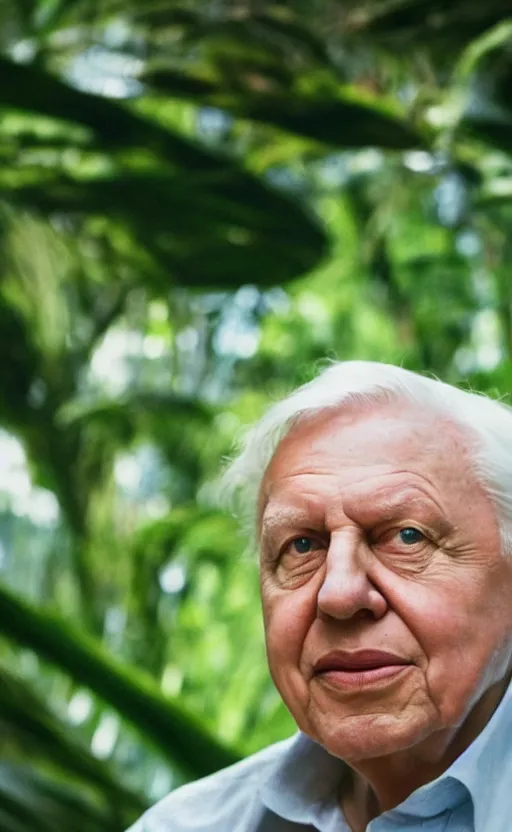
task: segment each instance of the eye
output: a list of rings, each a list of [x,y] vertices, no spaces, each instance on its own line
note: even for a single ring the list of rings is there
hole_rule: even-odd
[[[424,535],[417,529],[413,527],[407,527],[402,529],[398,532],[401,542],[405,544],[410,546],[419,543],[425,539]]]
[[[284,552],[294,555],[307,555],[318,549],[323,548],[321,543],[313,538],[308,536],[300,536],[290,541],[286,546]]]

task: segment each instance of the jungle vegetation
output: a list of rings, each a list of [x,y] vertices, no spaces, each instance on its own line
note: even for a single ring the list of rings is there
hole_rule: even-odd
[[[506,0],[295,0],[0,0],[0,650],[0,831],[12,832],[122,832],[148,805],[182,782],[207,774],[295,730],[265,670],[256,565],[236,521],[219,503],[218,475],[238,436],[274,400],[310,377],[330,358],[363,358],[389,361],[505,398],[512,382],[512,22]]]

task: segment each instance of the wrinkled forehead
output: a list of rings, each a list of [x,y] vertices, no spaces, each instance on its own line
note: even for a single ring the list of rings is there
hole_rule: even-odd
[[[300,421],[292,427],[279,444],[265,473],[259,493],[259,518],[270,499],[278,499],[283,490],[302,486],[307,487],[321,476],[324,481],[335,479],[346,489],[351,489],[351,482],[358,483],[366,477],[404,472],[426,480],[442,491],[461,487],[461,482],[477,485],[473,470],[470,438],[449,418],[433,411],[427,413],[419,407],[408,403],[395,402],[360,409],[346,408],[323,411]]]

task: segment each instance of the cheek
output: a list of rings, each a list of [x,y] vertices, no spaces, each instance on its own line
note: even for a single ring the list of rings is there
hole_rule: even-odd
[[[306,586],[299,589],[286,591],[266,586],[262,581],[262,600],[266,642],[269,664],[273,677],[281,676],[292,668],[298,668],[303,649],[304,643],[316,616],[316,589],[311,586]]]
[[[468,611],[465,598],[461,598],[460,593],[455,589],[450,592],[443,591],[438,588],[428,588],[415,586],[413,592],[409,591],[394,608],[400,611],[400,616],[420,646],[431,669],[434,661],[438,670],[442,670],[443,662],[450,663],[458,653],[464,653],[468,660],[468,646],[475,643],[475,635]]]
[[[419,644],[426,659],[426,677],[431,695],[442,711],[455,717],[457,713],[461,714],[477,694],[497,680],[501,671],[500,657],[509,650],[512,626],[512,604],[504,604],[505,596],[503,586],[491,586],[495,579],[480,574],[477,580],[459,580],[430,587],[417,586],[404,593],[396,607],[401,610],[402,619]]]

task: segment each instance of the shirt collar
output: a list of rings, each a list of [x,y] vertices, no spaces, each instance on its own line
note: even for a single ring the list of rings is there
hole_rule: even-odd
[[[463,802],[469,794],[473,802],[475,832],[483,832],[487,829],[500,828],[504,807],[510,804],[510,784],[512,780],[512,754],[510,748],[510,738],[512,734],[512,682],[494,714],[477,738],[443,775],[415,791],[393,811],[398,814],[424,818],[432,817]],[[334,757],[304,734],[298,733],[290,742],[285,753],[261,787],[261,797],[265,805],[276,814],[290,821],[301,824],[314,824],[322,811],[337,801],[338,788],[348,768],[344,762]]]
[[[502,829],[504,808],[510,806],[510,792],[512,780],[512,751],[510,741],[512,733],[512,681],[508,687],[498,707],[485,727],[475,740],[455,762],[445,774],[455,778],[466,787],[472,798],[474,809],[475,832],[483,832],[488,829]]]
[[[279,816],[294,823],[315,825],[320,810],[327,803],[332,803],[336,797],[339,785],[347,768],[343,761],[330,755],[325,749],[302,733],[298,733],[290,742],[284,755],[273,768],[269,776],[262,785],[260,792],[262,800],[266,807]]]

